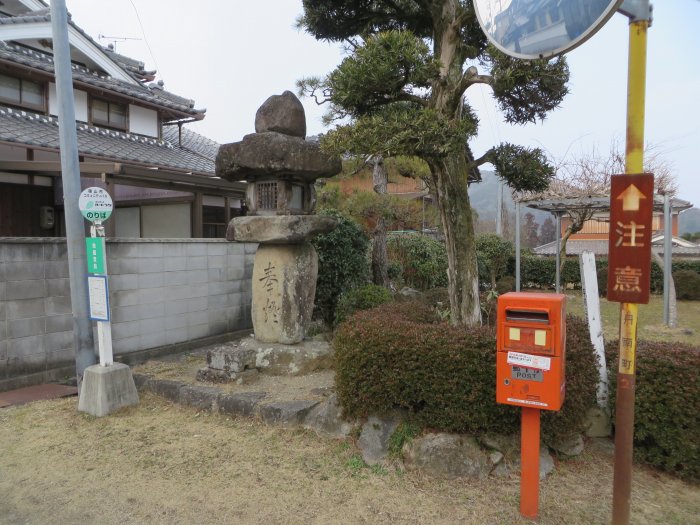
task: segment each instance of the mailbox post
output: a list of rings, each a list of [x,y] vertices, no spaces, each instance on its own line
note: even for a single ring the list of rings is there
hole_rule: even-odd
[[[538,513],[539,483],[540,416],[540,410],[560,410],[565,397],[565,385],[566,297],[561,294],[511,292],[500,296],[498,302],[497,333],[497,402],[522,407],[521,424],[521,481],[520,512],[525,517],[535,519]]]

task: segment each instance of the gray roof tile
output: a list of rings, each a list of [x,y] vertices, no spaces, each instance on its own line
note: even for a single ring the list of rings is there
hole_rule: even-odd
[[[183,147],[177,146],[177,133],[173,142],[167,139],[172,137],[172,132],[168,131],[164,140],[100,128],[77,122],[78,151],[82,155],[102,158],[125,163],[131,162],[143,165],[189,171],[199,174],[214,175],[214,161],[218,145],[202,136],[183,128]],[[52,149],[58,151],[60,146],[59,142],[58,123],[57,118],[14,109],[0,107],[0,141]]]
[[[155,89],[141,84],[135,85],[89,69],[83,66],[73,64],[72,68],[74,80],[96,87],[108,90],[141,100],[160,107],[174,110],[201,119],[205,110],[194,108],[194,101],[165,91],[159,87]],[[54,74],[54,65],[52,55],[10,42],[0,41],[0,59],[42,70],[48,73]]]

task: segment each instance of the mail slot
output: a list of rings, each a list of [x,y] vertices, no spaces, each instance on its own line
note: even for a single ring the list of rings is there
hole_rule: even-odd
[[[513,292],[500,296],[498,300],[497,323],[497,402],[512,405],[550,410],[559,410],[565,398],[565,351],[566,329],[565,295],[560,294]]]

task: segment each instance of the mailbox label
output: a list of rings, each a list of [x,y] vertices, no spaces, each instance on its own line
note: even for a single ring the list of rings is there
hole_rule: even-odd
[[[508,352],[507,359],[507,363],[510,365],[522,366],[528,368],[544,370],[550,370],[551,366],[551,358],[517,352]]]
[[[543,382],[544,378],[544,371],[542,370],[528,368],[516,366],[512,366],[511,377],[512,379],[516,379],[528,381]]]

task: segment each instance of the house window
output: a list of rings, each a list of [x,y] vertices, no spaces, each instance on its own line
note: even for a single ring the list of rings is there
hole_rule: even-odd
[[[4,75],[0,75],[0,101],[25,108],[45,111],[45,102],[44,85],[36,82]]]
[[[223,207],[209,206],[202,206],[203,220],[203,238],[224,238],[226,234],[226,229],[227,225],[225,219],[225,210]]]
[[[127,105],[98,99],[92,99],[91,110],[92,124],[122,130],[127,130]]]

